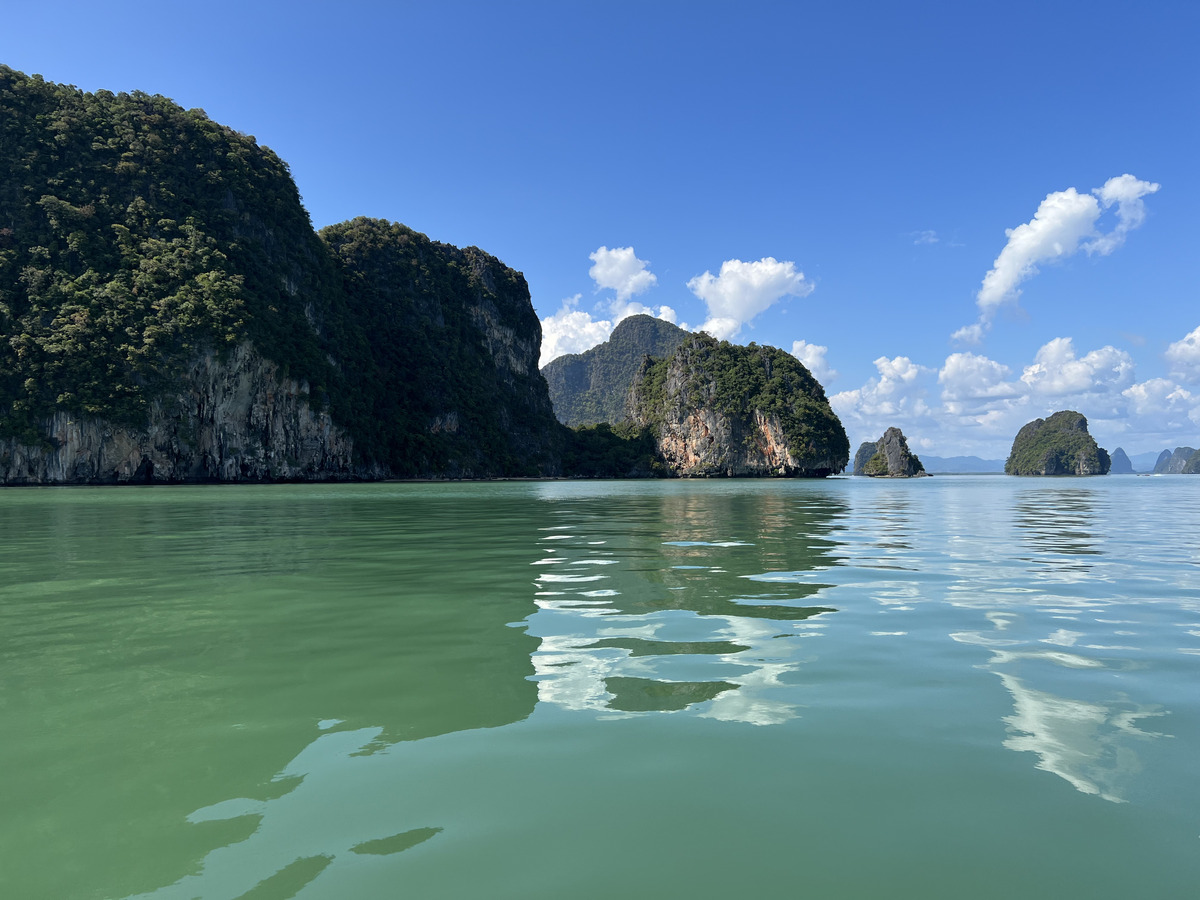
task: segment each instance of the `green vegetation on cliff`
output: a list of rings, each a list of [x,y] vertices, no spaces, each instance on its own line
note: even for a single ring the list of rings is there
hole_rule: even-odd
[[[635,315],[622,320],[615,328],[607,341],[581,354],[571,354],[556,358],[542,368],[556,415],[561,422],[572,427],[603,422],[618,423],[626,417],[625,405],[628,393],[645,357],[667,357],[688,336],[688,332],[666,321],[647,315]]]
[[[1069,410],[1056,412],[1047,419],[1038,419],[1023,426],[1014,440],[1012,450],[1005,464],[1005,473],[1011,475],[1107,475],[1111,463],[1107,452],[1099,447],[1087,430],[1087,420],[1082,414]]]
[[[1193,453],[1185,463],[1181,470],[1181,474],[1200,474],[1200,450]]]
[[[553,471],[565,437],[553,414],[535,365],[541,332],[524,277],[475,247],[460,249],[432,240],[404,226],[374,219],[359,218],[323,229],[319,234],[338,264],[345,298],[330,323],[334,355],[341,363],[340,381],[345,385],[330,406],[335,418],[348,426],[364,458],[382,463],[398,474],[531,475]]]
[[[36,438],[36,422],[60,408],[134,425],[199,344],[224,348],[243,335],[271,350],[272,358],[321,393],[331,372],[305,311],[318,320],[327,310],[335,280],[285,164],[251,137],[212,122],[201,110],[184,110],[162,96],[84,92],[0,67],[0,269],[0,428],[5,434]]]
[[[640,428],[628,422],[611,425],[604,422],[589,426],[581,426],[569,431],[563,458],[563,470],[573,476],[589,478],[620,478],[665,477],[671,473],[658,454],[653,434],[649,428]]]
[[[787,452],[796,460],[797,474],[827,474],[843,471],[849,459],[849,441],[840,421],[831,408],[821,385],[795,357],[777,348],[755,345],[737,346],[702,333],[690,336],[668,359],[645,360],[630,398],[635,421],[653,428],[661,440],[671,424],[679,422],[696,412],[707,411],[726,418],[742,441],[758,445],[762,430],[753,424],[757,416],[778,420]]]
[[[203,349],[222,351],[246,341],[308,390],[311,401],[350,433],[359,464],[396,475],[505,475],[555,472],[565,436],[555,419],[535,365],[541,330],[523,277],[476,248],[459,250],[392,223],[362,218],[315,233],[285,163],[253,138],[211,121],[202,110],[184,110],[163,96],[82,91],[0,67],[0,301],[0,434],[35,445],[46,440],[40,425],[55,411],[92,417],[135,429],[145,425],[151,405],[179,387],[188,363]]]

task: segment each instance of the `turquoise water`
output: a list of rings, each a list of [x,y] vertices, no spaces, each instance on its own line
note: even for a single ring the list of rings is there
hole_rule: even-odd
[[[535,898],[567,897],[1060,898],[1195,897],[1200,872],[1200,478],[1015,479],[982,476],[896,481],[625,482],[3,490],[0,508],[0,898]]]

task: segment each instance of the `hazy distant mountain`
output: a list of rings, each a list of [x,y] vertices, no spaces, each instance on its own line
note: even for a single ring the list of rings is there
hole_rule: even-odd
[[[933,456],[922,456],[922,462],[926,471],[932,474],[959,474],[1002,473],[1004,469],[1004,460],[983,459],[976,456],[959,456],[944,458]]]
[[[1111,463],[1110,474],[1133,474],[1135,470],[1129,458],[1123,449],[1119,447],[1111,453]]]
[[[561,422],[572,427],[603,422],[618,423],[625,419],[625,402],[631,386],[645,356],[660,358],[669,356],[690,334],[671,323],[646,315],[635,315],[622,320],[616,327],[607,341],[581,354],[569,354],[553,360],[540,370],[547,382],[555,414]]]
[[[1196,448],[1186,447],[1177,447],[1173,453],[1165,450],[1160,455],[1154,469],[1154,474],[1178,474],[1182,473],[1189,460],[1196,452]]]

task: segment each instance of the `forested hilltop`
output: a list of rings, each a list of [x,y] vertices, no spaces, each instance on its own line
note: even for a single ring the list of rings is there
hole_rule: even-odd
[[[211,121],[202,110],[184,110],[163,96],[83,91],[0,68],[0,284],[0,465],[21,470],[6,480],[128,480],[137,467],[159,479],[554,474],[566,436],[555,420],[536,363],[541,331],[523,277],[476,248],[459,250],[392,223],[359,219],[315,233],[285,163],[253,138]],[[103,458],[94,471],[51,456],[71,443]],[[282,418],[262,409],[286,395],[291,405]],[[124,437],[113,446],[96,447],[115,426]],[[206,420],[203,401],[228,407]]]

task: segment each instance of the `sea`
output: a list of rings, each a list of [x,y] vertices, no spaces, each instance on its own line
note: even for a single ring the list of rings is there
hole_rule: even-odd
[[[1118,476],[1052,479],[978,475],[912,479],[581,481],[328,485],[11,488],[0,491],[0,897],[18,900],[360,900],[452,898],[971,898],[1190,898],[1200,896],[1200,478]]]

